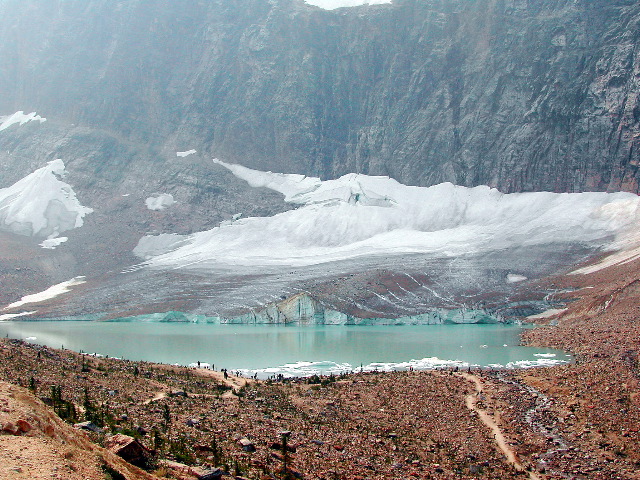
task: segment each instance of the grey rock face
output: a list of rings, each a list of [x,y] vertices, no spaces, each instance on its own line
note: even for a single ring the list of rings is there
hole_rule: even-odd
[[[633,0],[547,1],[507,0],[399,0],[390,5],[324,11],[297,0],[188,1],[34,0],[5,0],[0,4],[1,112],[32,109],[50,118],[107,132],[119,141],[152,149],[161,156],[186,148],[258,168],[333,177],[349,172],[389,175],[405,183],[425,185],[448,181],[464,185],[488,184],[506,192],[532,190],[572,191],[589,190],[638,190],[637,170],[640,135],[640,64],[637,46],[640,36],[640,6]]]
[[[64,159],[70,183],[82,204],[95,210],[60,250],[44,251],[33,241],[0,232],[0,305],[81,274],[89,277],[82,296],[50,306],[51,315],[104,313],[109,316],[171,310],[214,313],[223,297],[231,307],[246,307],[251,297],[242,289],[230,293],[212,279],[151,272],[120,273],[140,261],[131,253],[141,236],[152,232],[185,234],[208,229],[236,216],[267,216],[292,208],[276,193],[250,187],[211,161],[213,157],[259,169],[332,178],[350,172],[390,176],[404,183],[425,186],[447,181],[468,186],[486,184],[506,192],[540,190],[560,191],[615,190],[639,191],[640,101],[640,5],[634,0],[397,0],[392,4],[325,11],[298,0],[0,0],[0,117],[19,110],[39,112],[48,122],[10,127],[0,132],[0,188],[6,187],[55,158]],[[259,303],[266,304],[265,283],[273,296],[291,295],[303,289],[339,311],[363,318],[372,313],[391,316],[419,314],[423,306],[410,293],[391,304],[373,295],[369,280],[379,277],[375,267],[333,272],[334,283],[323,270],[315,279],[265,278],[237,279],[230,273],[229,286],[261,281]],[[502,270],[476,288],[474,275],[446,279],[445,286],[480,303],[489,287],[505,297]],[[177,203],[164,210],[150,211],[144,199],[170,193]],[[534,258],[530,278],[555,271],[558,264],[540,266]],[[421,287],[423,305],[435,302]],[[175,153],[193,149],[198,153],[182,158]],[[483,264],[469,271],[498,271]]]

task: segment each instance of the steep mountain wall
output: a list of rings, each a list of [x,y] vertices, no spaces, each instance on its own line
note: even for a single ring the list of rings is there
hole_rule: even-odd
[[[75,134],[62,133],[66,143],[89,144],[96,135],[135,151],[144,145],[145,156],[159,162],[191,147],[207,158],[214,156],[260,169],[334,177],[349,172],[390,175],[403,183],[425,185],[448,181],[464,185],[488,184],[506,192],[536,190],[566,191],[622,189],[637,192],[640,137],[640,5],[634,0],[395,0],[393,4],[325,11],[296,0],[127,0],[0,0],[0,115],[36,110],[52,122],[75,128]],[[124,168],[114,152],[124,147],[97,148],[90,148],[102,175],[117,185]],[[3,168],[18,179],[18,157],[3,160]],[[26,148],[23,136],[10,144],[7,129],[2,147]],[[60,144],[54,135],[46,140],[57,149]],[[174,170],[171,182],[180,182]],[[206,195],[206,186],[195,186]]]

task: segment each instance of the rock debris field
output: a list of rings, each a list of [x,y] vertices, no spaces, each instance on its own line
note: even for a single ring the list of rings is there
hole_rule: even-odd
[[[640,479],[640,453],[638,449],[640,418],[638,311],[640,290],[636,276],[637,263],[631,263],[592,274],[552,278],[558,292],[558,301],[572,300],[567,309],[543,321],[550,325],[527,332],[527,343],[562,348],[574,353],[577,363],[553,368],[513,371],[449,371],[374,373],[274,382],[257,382],[206,370],[92,357],[7,339],[0,341],[0,396],[0,478],[198,478],[217,477],[260,479],[300,478],[313,479],[494,479],[515,478],[548,479]],[[131,436],[149,450],[142,471],[102,448],[115,432]],[[90,419],[98,428],[88,432],[69,425]]]

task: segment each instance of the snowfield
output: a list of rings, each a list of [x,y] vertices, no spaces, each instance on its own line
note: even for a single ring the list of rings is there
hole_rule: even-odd
[[[284,194],[285,200],[301,207],[270,217],[246,218],[185,237],[167,236],[165,246],[163,238],[143,239],[134,252],[150,266],[165,268],[193,268],[250,269],[276,267],[299,267],[358,258],[414,254],[455,257],[517,247],[549,244],[584,245],[594,248],[614,247],[613,241],[623,239],[638,222],[639,196],[627,193],[581,193],[577,194],[533,193],[505,194],[485,186],[468,188],[445,183],[429,187],[407,186],[387,177],[348,174],[338,179],[325,181],[312,177],[259,171],[215,160],[216,164],[226,168],[253,187],[271,189]]]
[[[157,211],[161,211],[177,203],[174,198],[171,194],[162,193],[155,196],[150,197],[145,200],[145,204],[149,210]]]
[[[47,118],[44,118],[34,112],[25,115],[23,111],[19,111],[11,115],[0,117],[0,131],[4,130],[16,124],[22,125],[31,121],[37,121],[41,123],[45,122]]]
[[[179,152],[176,152],[176,156],[178,157],[182,157],[183,158],[196,153],[198,152],[192,148],[191,150]]]
[[[55,241],[62,232],[81,227],[83,223],[83,217],[94,210],[81,205],[70,185],[61,180],[65,174],[65,166],[62,160],[58,159],[51,162],[7,188],[0,189],[0,229],[22,235],[49,239],[42,247],[53,248],[63,242],[62,238]]]
[[[55,298],[71,291],[72,287],[85,283],[85,277],[80,276],[72,279],[52,286],[41,292],[24,296],[21,300],[13,303],[3,308],[3,310],[9,310],[18,308],[28,304],[39,303]],[[29,312],[16,315],[14,316],[23,315],[31,314]]]
[[[331,10],[339,8],[366,5],[388,4],[392,3],[391,0],[305,0],[306,4],[317,6],[326,10]]]

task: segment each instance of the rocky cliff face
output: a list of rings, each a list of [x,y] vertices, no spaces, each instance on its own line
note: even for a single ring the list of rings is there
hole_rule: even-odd
[[[172,310],[215,313],[223,296],[232,305],[246,306],[255,281],[270,285],[274,299],[304,291],[354,316],[419,314],[428,305],[443,301],[422,284],[416,294],[387,288],[400,303],[386,307],[370,281],[378,268],[333,267],[331,280],[323,266],[314,280],[308,271],[293,286],[294,271],[273,279],[257,271],[245,279],[229,273],[228,284],[247,286],[234,293],[207,274],[192,276],[127,270],[139,261],[131,253],[142,235],[152,233],[192,234],[240,216],[265,216],[291,209],[276,192],[252,188],[210,160],[214,157],[259,169],[332,178],[351,172],[390,176],[406,184],[426,186],[446,181],[468,186],[486,184],[506,192],[527,191],[639,190],[637,169],[640,158],[640,7],[635,0],[398,0],[389,4],[324,11],[298,0],[49,0],[0,0],[0,117],[19,111],[36,111],[48,120],[0,130],[0,190],[60,157],[65,162],[67,178],[81,204],[94,210],[60,249],[43,251],[35,240],[0,231],[0,305],[80,275],[89,277],[84,294],[74,304],[54,305],[51,315],[103,313],[113,316]],[[474,275],[444,275],[443,289],[482,297],[489,288],[504,294],[503,277],[522,261],[514,256],[490,260],[468,269],[484,279],[476,285]],[[558,267],[533,259],[529,278],[548,273]],[[144,203],[150,198],[174,198],[171,208],[151,210]],[[336,295],[336,281],[345,295]],[[582,259],[581,250],[568,256]],[[443,275],[433,270],[430,279]]]
[[[397,0],[394,4],[325,11],[296,0],[253,0],[208,2],[135,0],[115,3],[109,0],[67,1],[4,0],[0,3],[1,113],[32,109],[68,127],[70,123],[90,130],[71,135],[74,141],[93,143],[96,135],[108,134],[111,147],[97,152],[96,165],[115,177],[123,158],[113,152],[127,147],[141,148],[163,166],[175,151],[188,148],[256,168],[333,177],[349,172],[389,175],[405,183],[427,185],[447,181],[464,185],[487,184],[506,191],[638,190],[637,174],[640,122],[640,7],[634,0],[546,1],[508,0]]]

